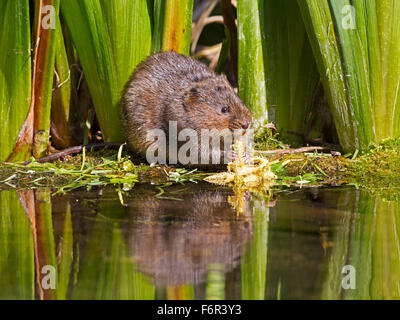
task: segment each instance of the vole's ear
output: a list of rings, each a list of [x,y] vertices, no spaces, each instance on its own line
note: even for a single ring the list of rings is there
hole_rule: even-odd
[[[187,90],[184,94],[183,99],[183,103],[185,108],[190,108],[198,104],[200,100],[200,87],[196,85]]]

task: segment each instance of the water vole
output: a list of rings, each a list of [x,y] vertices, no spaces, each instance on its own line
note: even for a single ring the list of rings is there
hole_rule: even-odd
[[[192,129],[200,136],[203,129],[213,129],[222,130],[227,129],[231,131],[249,128],[252,120],[251,112],[238,97],[225,77],[217,75],[206,66],[197,60],[172,52],[154,54],[138,65],[125,87],[121,101],[121,121],[128,145],[131,150],[145,157],[149,147],[161,142],[148,140],[147,135],[151,130],[159,129],[166,133],[166,159],[168,164],[171,156],[168,151],[170,123],[175,121],[178,135],[183,129]],[[197,149],[199,162],[202,148],[199,142]],[[218,152],[223,158],[224,152],[224,144]]]

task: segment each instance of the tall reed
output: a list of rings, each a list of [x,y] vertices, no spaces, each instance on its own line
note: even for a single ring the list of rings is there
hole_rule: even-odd
[[[264,1],[260,0],[253,1],[238,1],[237,6],[238,36],[238,93],[241,98],[252,111],[256,125],[257,126],[263,125],[268,120],[267,96],[267,92],[265,84],[266,80],[265,67],[265,63],[263,47],[263,41],[262,26],[265,19],[263,5]]]
[[[265,18],[262,24],[263,31],[263,43],[268,109],[270,121],[274,122],[281,133],[281,137],[288,138],[293,141],[295,136],[287,134],[288,130],[301,135],[306,134],[307,124],[307,117],[310,111],[319,77],[312,51],[296,0],[290,0],[276,1],[270,0],[265,2],[263,10]]]
[[[311,105],[314,90],[318,80],[318,74],[306,32],[296,0],[290,0],[278,1],[269,0],[265,1],[238,1],[239,65],[239,94],[252,110],[258,126],[263,124],[268,120],[274,122],[284,135],[290,130],[304,135],[306,128],[306,117]]]
[[[27,116],[31,100],[31,58],[29,4],[29,0],[6,0],[0,2],[0,124],[0,161],[5,161],[12,152],[21,128],[24,123]],[[29,149],[25,148],[19,155],[20,160],[26,158],[29,153]]]
[[[64,0],[61,6],[61,12],[66,22],[83,68],[93,101],[97,116],[105,141],[119,141],[123,139],[119,123],[118,103],[124,85],[137,64],[150,53],[151,37],[151,24],[147,2],[138,0],[127,1],[115,0],[96,0],[90,1]]]
[[[190,50],[191,30],[193,6],[193,0],[185,0],[181,1],[171,0],[154,0],[154,21],[153,44],[153,52],[166,51],[175,51],[182,54],[189,55]]]
[[[298,0],[318,66],[325,92],[328,98],[342,147],[346,151],[357,149],[365,150],[370,144],[379,142],[383,139],[398,136],[400,132],[400,117],[398,91],[400,83],[400,45],[398,40],[400,35],[400,2],[389,0],[385,1],[369,0],[352,1],[346,0]]]

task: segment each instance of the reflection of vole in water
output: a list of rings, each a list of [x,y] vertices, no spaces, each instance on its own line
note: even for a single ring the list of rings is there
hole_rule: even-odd
[[[223,271],[228,272],[238,264],[240,255],[244,246],[251,237],[252,227],[249,202],[248,201],[244,213],[238,215],[227,201],[230,192],[214,191],[202,191],[197,194],[188,194],[183,197],[184,201],[156,200],[152,198],[130,201],[127,209],[130,214],[134,213],[136,221],[141,221],[128,229],[131,254],[141,272],[149,275],[154,279],[156,286],[186,284],[190,283],[197,284],[204,282],[208,270],[217,264]]]
[[[239,129],[245,130],[249,128],[252,120],[251,112],[238,97],[230,85],[225,76],[220,76],[195,59],[172,52],[153,54],[137,67],[126,86],[121,101],[121,120],[129,147],[145,158],[147,149],[151,146],[154,140],[148,141],[147,135],[151,130],[160,129],[166,134],[166,150],[168,150],[169,138],[168,134],[170,122],[176,122],[178,136],[180,131],[187,128],[196,131],[199,141],[197,150],[199,162],[201,153],[200,138],[202,129],[214,129],[221,130],[228,129],[232,131]],[[218,150],[220,160],[226,153],[222,150]],[[169,156],[166,152],[167,162]]]

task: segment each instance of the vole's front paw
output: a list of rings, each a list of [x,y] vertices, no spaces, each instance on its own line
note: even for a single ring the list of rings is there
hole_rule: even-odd
[[[234,161],[239,160],[239,157],[236,151],[232,150],[228,151],[222,151],[225,161],[225,163],[233,162]],[[249,163],[249,162],[251,158],[249,153],[248,152],[244,152],[246,153],[243,153],[242,158],[246,164]]]
[[[247,151],[243,153],[243,159],[246,164],[249,164],[251,159],[250,153]]]
[[[228,150],[230,151],[221,151],[223,162],[223,163],[227,164],[234,161],[239,159],[237,152],[232,150]]]
[[[243,194],[243,200],[248,201],[251,199],[251,193],[249,191],[245,191]]]

